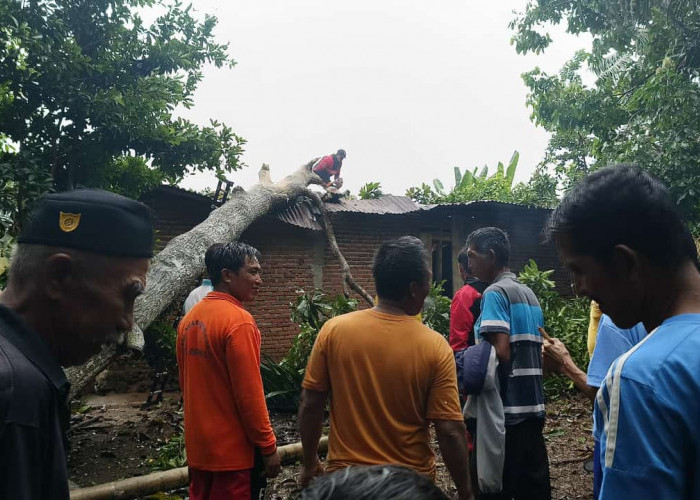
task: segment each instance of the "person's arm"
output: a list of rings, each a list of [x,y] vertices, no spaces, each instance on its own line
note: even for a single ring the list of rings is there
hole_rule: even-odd
[[[264,460],[268,477],[273,477],[280,471],[279,458],[276,447],[276,439],[270,421],[260,371],[259,333],[254,325],[250,323],[243,323],[228,333],[226,341],[226,358],[232,392],[242,425],[250,442],[260,450]]]
[[[493,345],[495,349],[498,360],[503,365],[507,365],[510,361],[511,354],[510,347],[510,308],[506,298],[498,291],[492,290],[484,294],[482,298],[482,308],[479,329],[480,336]]]
[[[434,423],[438,440],[445,462],[458,490],[460,499],[468,499],[473,497],[470,481],[466,430],[459,401],[454,354],[444,338],[440,338],[436,346],[435,365],[433,379],[428,396],[426,418]]]
[[[505,364],[509,363],[511,354],[510,345],[510,335],[506,333],[490,333],[485,336],[485,338],[495,349],[497,357],[500,363]]]
[[[438,444],[445,464],[457,488],[460,500],[474,498],[470,478],[466,429],[464,421],[450,420],[433,420]]]
[[[306,487],[313,478],[322,472],[322,468],[318,456],[318,447],[322,432],[324,410],[328,396],[328,392],[320,392],[303,388],[301,402],[298,417],[303,454],[303,458],[301,478],[301,483],[302,487]]]
[[[546,359],[547,366],[552,370],[563,375],[572,380],[574,384],[589,400],[594,401],[599,387],[588,385],[586,373],[581,370],[574,362],[566,346],[558,338],[552,338],[551,341],[545,340],[543,346],[543,354]]]
[[[298,419],[303,451],[303,466],[300,480],[302,487],[306,487],[313,478],[324,471],[318,458],[318,445],[321,436],[324,410],[330,389],[330,378],[328,370],[327,349],[326,344],[332,321],[328,321],[321,329],[315,341],[307,364],[305,376],[302,385],[303,390]]]

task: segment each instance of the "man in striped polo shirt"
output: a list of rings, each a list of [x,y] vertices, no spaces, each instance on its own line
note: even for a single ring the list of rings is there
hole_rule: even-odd
[[[485,340],[494,346],[499,363],[498,372],[506,426],[506,444],[502,495],[490,498],[519,499],[549,499],[551,495],[548,458],[543,436],[545,412],[542,378],[541,336],[537,328],[544,326],[543,314],[538,301],[532,290],[518,281],[509,268],[510,245],[506,232],[494,227],[487,227],[471,232],[466,241],[470,269],[479,279],[490,284],[484,292],[481,304],[481,315],[475,327],[477,342]]]

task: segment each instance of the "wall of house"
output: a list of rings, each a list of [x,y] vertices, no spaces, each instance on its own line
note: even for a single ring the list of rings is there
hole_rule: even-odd
[[[456,258],[469,233],[477,228],[492,225],[500,227],[509,233],[512,247],[511,266],[516,273],[533,257],[542,269],[556,269],[554,277],[560,292],[570,293],[568,275],[559,264],[555,249],[552,244],[542,245],[540,235],[549,212],[545,210],[530,210],[520,207],[487,205],[483,206],[447,206],[429,211],[398,215],[383,215],[356,213],[332,213],[337,241],[358,283],[375,296],[371,268],[373,254],[382,241],[407,234],[420,237],[430,249],[433,241],[452,241],[453,280],[458,288],[459,282]],[[298,326],[290,321],[290,303],[294,302],[300,289],[309,291],[319,287],[331,294],[342,293],[340,268],[327,243],[324,232],[304,229],[287,224],[274,217],[264,217],[252,224],[241,238],[261,250],[264,285],[260,295],[249,307],[263,333],[262,352],[278,360],[285,355],[298,332]],[[190,229],[208,216],[211,207],[197,198],[162,193],[144,201],[155,210],[158,233],[157,249],[161,249],[173,237]],[[362,298],[353,293],[361,308],[368,307]]]
[[[506,206],[492,206],[490,207],[481,207],[467,211],[465,207],[460,208],[455,216],[456,226],[455,247],[464,244],[469,233],[482,227],[493,226],[499,227],[508,233],[511,244],[511,251],[510,264],[511,270],[517,274],[528,263],[529,259],[534,259],[541,270],[555,269],[554,277],[559,293],[571,294],[569,275],[561,265],[554,244],[543,242],[542,232],[550,212],[543,209],[532,209],[528,210]]]
[[[266,217],[253,224],[242,236],[242,240],[251,244],[261,251],[264,285],[256,300],[248,306],[262,333],[262,352],[278,360],[286,354],[299,330],[297,325],[290,321],[290,303],[295,301],[299,288],[308,291],[319,288],[332,295],[342,293],[340,266],[327,243],[325,233],[301,229],[284,223],[272,217]],[[348,263],[357,282],[371,294],[375,294],[371,272],[371,264],[374,252],[382,241],[407,234],[419,235],[409,216],[386,216],[382,217],[360,214],[338,214],[333,217],[335,233],[338,245]],[[363,299],[353,293],[361,308],[369,307]]]
[[[155,248],[156,252],[162,250],[169,241],[174,237],[188,231],[207,218],[211,210],[211,203],[203,197],[195,194],[163,191],[155,190],[144,195],[141,200],[152,209],[155,217],[156,237],[156,243]]]

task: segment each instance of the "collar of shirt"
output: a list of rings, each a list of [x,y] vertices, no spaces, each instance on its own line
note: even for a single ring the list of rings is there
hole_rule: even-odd
[[[232,303],[237,306],[245,309],[242,302],[233,296],[227,293],[221,292],[213,291],[206,295],[205,300],[224,300]]]
[[[40,337],[38,333],[34,331],[12,310],[0,304],[0,334],[11,343],[33,364],[40,370],[65,399],[70,389],[70,385],[61,366],[54,359],[45,343]]]
[[[511,279],[516,280],[516,277],[514,273],[510,272],[504,272],[500,274],[496,276],[496,277],[492,283],[495,283],[504,279]]]

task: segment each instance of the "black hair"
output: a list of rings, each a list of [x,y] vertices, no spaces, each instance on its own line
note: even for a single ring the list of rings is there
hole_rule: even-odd
[[[466,241],[466,246],[472,248],[480,253],[487,253],[493,250],[495,257],[495,264],[499,267],[506,267],[509,265],[510,251],[510,244],[508,236],[506,232],[496,227],[484,227],[476,230],[469,234]]]
[[[641,253],[655,266],[678,266],[688,258],[697,264],[697,250],[688,227],[684,222],[666,186],[659,180],[635,166],[629,165],[617,165],[598,170],[585,178],[567,193],[552,213],[545,229],[545,235],[549,240],[553,236],[565,234],[571,238],[572,250],[578,254],[589,255],[605,265],[610,263],[616,245],[623,244]]]
[[[219,245],[221,246],[213,245],[208,249],[209,261],[207,268],[213,286],[217,286],[220,282],[222,278],[222,269],[228,269],[237,273],[240,268],[245,264],[247,258],[251,260],[260,260],[260,252],[255,248],[245,243],[237,242]]]
[[[421,240],[412,236],[404,236],[399,238],[382,243],[375,254],[373,262],[372,271],[378,296],[382,298],[399,301],[403,300],[408,294],[410,282],[424,283],[428,278],[428,256],[426,248]]]
[[[382,500],[386,499],[399,500],[447,500],[447,496],[428,478],[417,473],[405,467],[390,465],[378,465],[376,466],[353,466],[316,478],[309,487],[302,491],[301,500]]]
[[[207,250],[205,254],[205,267],[208,271],[211,265],[214,254],[222,248],[225,245],[221,243],[213,243]]]
[[[465,271],[469,271],[468,246],[464,246],[460,251],[458,254],[457,259],[458,262],[462,267]]]

